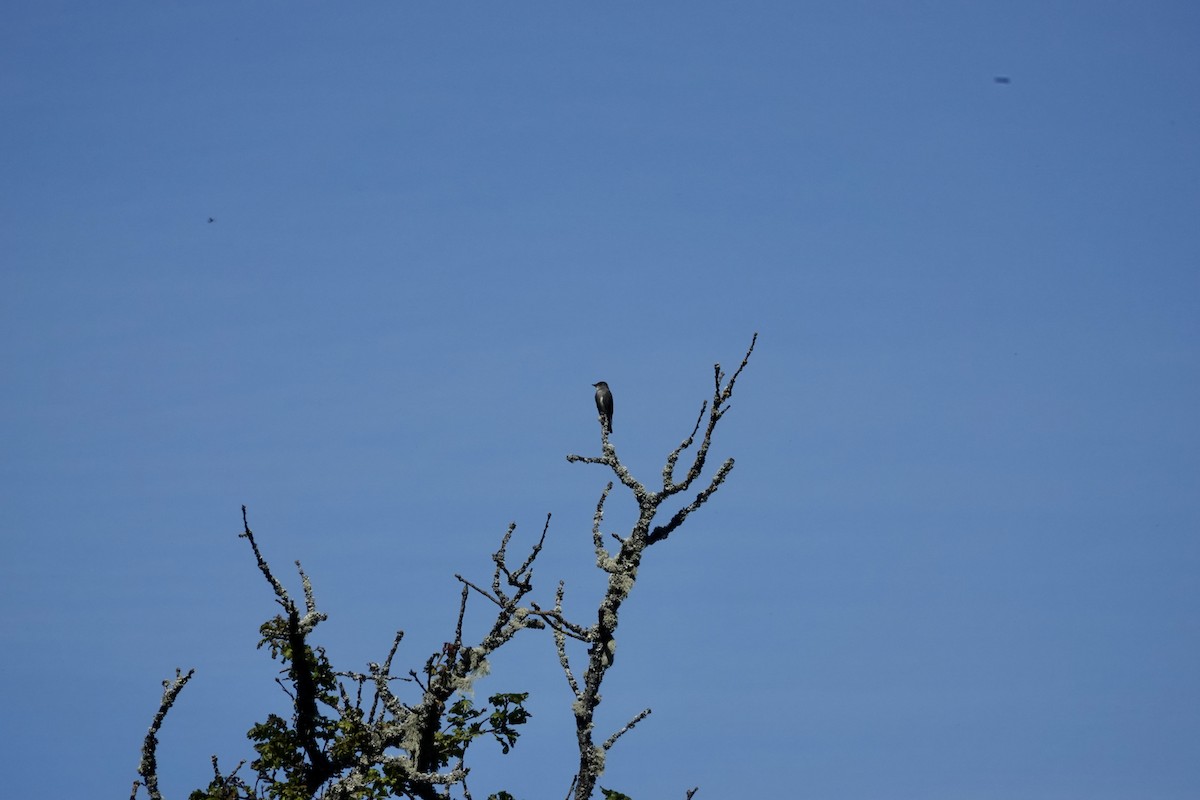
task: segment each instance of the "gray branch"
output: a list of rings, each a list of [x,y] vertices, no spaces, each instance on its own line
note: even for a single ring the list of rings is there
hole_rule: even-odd
[[[185,674],[177,668],[174,680],[163,681],[164,691],[159,708],[153,719],[144,741],[138,772],[151,800],[163,800],[158,787],[157,762],[156,758],[158,741],[157,735],[166,716],[179,694],[195,673],[194,667]],[[140,782],[134,781],[130,799],[135,800]]]
[[[561,664],[576,698],[573,706],[580,766],[571,787],[576,800],[589,800],[604,769],[606,753],[619,738],[650,713],[648,708],[597,747],[594,729],[594,714],[601,700],[600,688],[606,674],[615,661],[617,629],[620,609],[636,582],[640,562],[646,548],[664,540],[721,487],[735,465],[732,457],[724,462],[705,487],[663,525],[652,525],[664,500],[687,491],[703,474],[715,429],[728,409],[736,381],[747,365],[757,339],[755,334],[740,364],[726,384],[719,364],[714,365],[714,392],[711,402],[704,402],[691,433],[668,456],[662,472],[662,491],[653,491],[637,480],[622,462],[608,434],[601,428],[601,456],[567,455],[568,462],[609,466],[619,482],[631,491],[638,506],[638,516],[627,538],[615,537],[620,547],[614,556],[604,545],[601,529],[604,506],[614,483],[608,482],[597,503],[592,532],[598,568],[608,574],[607,588],[598,608],[596,624],[588,627],[588,659],[581,686],[576,680],[565,651],[565,634],[557,621],[551,623]],[[703,435],[685,477],[676,482],[675,472],[682,454],[694,444],[703,424]],[[554,614],[561,615],[561,593]]]

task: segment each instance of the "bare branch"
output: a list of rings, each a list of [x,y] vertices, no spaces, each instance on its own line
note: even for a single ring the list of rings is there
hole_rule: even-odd
[[[273,588],[277,597],[282,601],[291,602],[286,590],[280,582],[274,578],[266,561],[263,557],[254,539],[253,534],[248,525],[246,505],[242,505],[242,511],[244,526],[244,532],[238,536],[248,539],[254,553],[258,567]]]
[[[390,671],[393,659],[404,636],[404,630],[399,630],[394,638],[394,640],[383,666],[385,670]]]
[[[558,657],[568,683],[575,697],[580,698],[579,686],[571,668],[566,648],[566,640],[567,632],[564,628],[565,621],[561,617],[566,584],[561,580],[557,587],[553,612],[561,624],[550,623]],[[584,641],[587,641],[587,632],[578,628],[578,634],[574,637]]]
[[[516,528],[516,523],[512,521],[509,525],[502,539],[501,545],[492,557],[496,567],[493,577],[492,588],[497,597],[503,599],[505,596],[500,587],[500,577],[503,573],[508,581],[511,585],[511,578],[505,565],[506,553],[507,546]]]
[[[299,560],[294,562],[301,578],[303,591],[305,599],[306,616],[317,614],[316,604],[310,579],[304,571]]]
[[[622,484],[631,490],[638,505],[638,517],[628,537],[616,537],[621,546],[614,557],[604,546],[601,525],[605,502],[614,485],[608,483],[597,504],[593,520],[593,540],[598,567],[608,574],[607,588],[597,610],[597,624],[588,629],[588,661],[581,685],[577,683],[569,667],[565,647],[565,635],[557,620],[550,620],[547,612],[540,612],[554,631],[559,658],[577,699],[572,707],[575,717],[579,767],[572,789],[575,800],[589,800],[604,767],[605,754],[615,741],[649,713],[644,712],[597,748],[594,738],[594,713],[600,701],[600,685],[615,659],[616,639],[620,608],[633,589],[645,548],[668,537],[723,484],[733,467],[734,459],[726,459],[707,486],[663,525],[651,527],[661,505],[669,497],[687,491],[703,472],[715,428],[727,409],[734,384],[747,364],[757,339],[756,333],[741,363],[726,385],[721,385],[725,377],[719,364],[714,365],[714,391],[711,404],[703,402],[692,432],[668,457],[662,472],[663,490],[653,493],[635,478],[620,460],[615,448],[606,436],[602,436],[603,455],[599,457],[567,456],[570,463],[600,464],[610,467]],[[679,482],[673,477],[681,454],[693,444],[702,426],[705,430],[686,475]]]
[[[606,752],[610,749],[620,737],[632,729],[639,722],[643,719],[649,716],[652,712],[650,708],[646,708],[637,715],[623,727],[614,733],[603,743],[602,747]]]
[[[569,463],[601,464],[608,465],[611,461],[606,457],[587,457],[574,454],[570,454],[566,456]]]
[[[541,608],[535,603],[531,603],[531,614],[544,623],[554,631],[559,631],[567,637],[586,643],[594,640],[594,627],[586,627],[570,622],[558,611],[548,611]],[[532,621],[528,621],[527,626],[532,628]]]
[[[518,576],[527,575],[522,581],[522,584],[532,582],[532,565],[540,553],[544,545],[548,532],[551,519],[551,514],[547,513],[542,533],[537,543],[531,547],[530,554],[513,575]]]
[[[388,712],[398,719],[404,719],[409,709],[392,693],[388,682],[395,679],[390,674],[390,654],[388,661],[382,666],[371,661],[368,665],[375,687],[375,696]],[[371,718],[374,718],[375,707],[373,703]]]
[[[195,673],[194,667],[184,674],[178,668],[173,681],[163,681],[164,691],[159,708],[153,719],[144,741],[138,770],[151,800],[163,800],[158,785],[157,764],[156,755],[158,742],[157,735],[166,716],[179,694]],[[135,780],[131,800],[136,797],[138,784]]]
[[[462,645],[462,631],[469,593],[469,587],[464,585],[462,592],[458,617],[456,625],[454,643],[456,647]]]
[[[722,466],[714,476],[708,487],[701,491],[691,503],[677,511],[667,524],[655,527],[648,537],[648,544],[652,544],[667,538],[674,530],[680,526],[687,516],[698,508],[719,488],[734,466],[734,459],[730,458]]]
[[[494,604],[503,608],[503,603],[486,590],[480,587],[474,583],[464,578],[459,574],[455,572],[454,577],[468,587],[489,600]]]
[[[664,492],[674,483],[674,471],[677,461],[684,450],[691,446],[698,431],[708,406],[707,401],[703,401],[693,430],[677,448],[669,454],[668,458],[663,471],[663,482]]]
[[[593,519],[593,528],[592,533],[597,565],[600,569],[610,573],[616,568],[614,559],[604,546],[601,526],[605,502],[614,485],[610,481],[602,492],[597,504]]]
[[[727,401],[732,394],[735,382],[747,365],[756,343],[757,339],[757,331],[753,335],[751,343],[740,364],[727,385],[722,395],[722,400]]]
[[[673,477],[664,484],[663,495],[675,494],[687,490],[693,481],[699,477],[705,464],[713,433],[717,424],[729,408],[726,404],[732,395],[735,382],[746,366],[757,341],[757,333],[754,333],[750,345],[739,366],[727,384],[723,388],[721,382],[724,376],[719,363],[714,365],[714,391],[708,424],[692,465],[683,480],[678,483],[673,483]],[[674,464],[670,464],[670,475],[673,476]],[[668,478],[668,472],[664,469],[664,478]],[[684,444],[690,444],[690,438]]]

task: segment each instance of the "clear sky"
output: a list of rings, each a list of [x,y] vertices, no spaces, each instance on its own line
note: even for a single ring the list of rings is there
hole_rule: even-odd
[[[568,3],[16,2],[0,24],[0,672],[0,763],[8,797],[128,796],[145,730],[174,667],[198,669],[162,732],[163,788],[176,800],[208,779],[213,752],[228,766],[251,754],[243,732],[285,702],[256,630],[277,609],[239,533],[242,502],[275,570],[298,590],[290,562],[301,559],[330,618],[317,637],[342,669],[383,658],[396,628],[408,631],[396,663],[416,668],[453,633],[458,573],[487,580],[491,553],[510,520],[527,545],[554,514],[539,578],[546,601],[560,579],[583,622],[597,595],[589,524],[606,472],[563,458],[600,450],[591,384],[604,378],[616,396],[614,444],[635,473],[652,482],[711,391],[713,362],[734,367],[756,330],[760,341],[713,450],[738,462],[727,486],[679,534],[650,551],[624,619],[600,723],[616,728],[647,705],[655,712],[614,749],[603,785],[646,798],[781,798],[1197,798],[1200,785],[1200,7],[1192,2],[748,2]],[[548,638],[532,634],[498,659],[482,692],[533,690],[533,722],[511,757],[482,759],[472,786],[477,797],[504,787],[524,798],[564,797],[573,766],[568,692]],[[633,504],[623,495],[611,501],[605,528],[623,532]]]

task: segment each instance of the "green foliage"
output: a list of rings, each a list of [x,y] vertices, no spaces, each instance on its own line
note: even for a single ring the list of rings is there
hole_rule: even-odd
[[[240,782],[219,777],[212,780],[205,790],[196,790],[189,794],[189,800],[240,800],[244,798],[252,797],[245,789],[240,787]]]
[[[629,796],[617,791],[605,788],[601,786],[600,788],[605,800],[632,800]]]
[[[362,689],[372,683],[364,676],[340,674],[358,682],[357,699],[352,703],[322,647],[310,647],[294,608],[287,617],[277,616],[262,625],[259,648],[267,648],[272,658],[283,664],[295,713],[290,721],[275,713],[251,727],[247,734],[258,756],[249,764],[258,777],[253,791],[236,777],[217,775],[207,788],[192,792],[188,800],[312,800],[327,783],[356,770],[358,785],[350,796],[357,800],[382,800],[389,797],[429,797],[433,787],[412,772],[417,753],[408,752],[409,761],[384,757],[385,751],[404,752],[414,739],[412,726],[421,718],[412,707],[406,707],[406,715],[400,721],[378,710],[378,697],[367,715],[362,708]],[[506,755],[519,739],[520,727],[531,717],[524,705],[529,693],[497,693],[490,696],[486,705],[476,708],[471,698],[460,696],[448,706],[440,698],[453,695],[456,647],[449,647],[426,662],[425,707],[436,709],[429,721],[430,736],[423,761],[437,771],[462,760],[471,744],[482,737],[492,737]],[[515,800],[508,791],[490,795],[489,800]]]
[[[307,773],[304,751],[298,735],[281,716],[270,714],[266,722],[254,725],[248,733],[248,738],[255,743],[254,748],[260,757],[251,762],[251,767],[266,781],[267,796],[284,800],[303,800],[305,781]]]
[[[435,738],[440,751],[448,758],[461,758],[472,741],[484,735],[491,735],[500,745],[503,753],[507,755],[519,736],[519,731],[514,727],[525,723],[531,715],[522,705],[528,697],[528,693],[497,693],[488,698],[493,709],[489,715],[487,708],[475,710],[469,697],[462,697],[450,707],[448,714],[448,730],[438,733]],[[482,721],[486,714],[486,722]]]

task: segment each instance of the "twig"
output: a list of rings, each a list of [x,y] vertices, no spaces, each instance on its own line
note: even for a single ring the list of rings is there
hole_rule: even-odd
[[[639,722],[643,719],[649,716],[652,712],[650,708],[646,708],[636,716],[622,728],[614,733],[604,742],[602,746],[605,751],[608,751],[620,737],[629,731]]]

